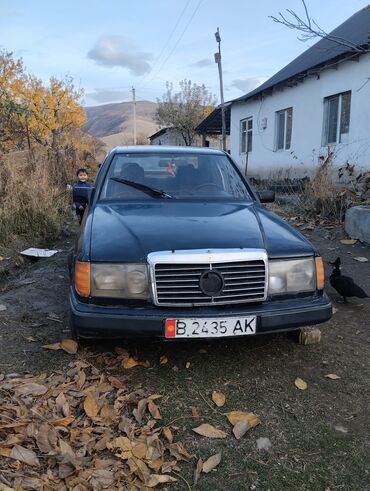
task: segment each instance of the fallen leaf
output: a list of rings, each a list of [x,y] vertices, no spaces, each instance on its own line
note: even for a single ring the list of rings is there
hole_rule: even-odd
[[[330,378],[328,379],[335,380],[340,379],[340,376],[337,375],[333,373],[328,373],[330,374],[326,374],[325,377],[326,378]]]
[[[208,473],[212,470],[220,463],[222,455],[221,453],[218,453],[212,456],[203,463],[202,470],[204,473]]]
[[[31,466],[38,466],[41,464],[40,463],[35,453],[31,450],[23,447],[19,445],[15,445],[12,449],[9,456],[11,458],[25,463]]]
[[[170,444],[173,442],[173,435],[171,429],[168,427],[164,427],[163,430],[162,430],[165,437]]]
[[[259,450],[268,450],[270,449],[272,445],[270,439],[266,437],[261,437],[256,440],[257,448]]]
[[[198,410],[196,407],[192,407],[191,410],[192,414],[192,418],[195,419],[199,419],[200,417]]]
[[[148,409],[154,419],[159,420],[161,419],[161,415],[158,407],[153,401],[149,399],[148,402]]]
[[[31,395],[34,396],[38,396],[42,395],[46,393],[48,389],[46,386],[39,384],[31,382],[18,387],[17,387],[16,391],[21,395],[27,396]]]
[[[209,424],[205,423],[203,424],[202,424],[198,427],[192,429],[194,432],[202,436],[204,436],[210,438],[226,438],[227,434],[221,430],[220,430]]]
[[[176,442],[178,443],[173,443],[169,445],[169,449],[171,454],[172,455],[178,460],[182,460],[189,461],[192,457],[192,455],[186,450],[184,446],[181,442]]]
[[[147,399],[141,399],[138,403],[138,407],[133,410],[133,414],[138,423],[140,424],[141,422],[146,409],[147,403]]]
[[[299,377],[297,377],[294,382],[296,387],[301,390],[306,390],[308,386],[306,382],[302,379]]]
[[[124,359],[122,364],[123,368],[128,369],[132,368],[139,365],[139,362],[133,358],[131,357],[129,357]]]
[[[341,425],[335,425],[334,428],[335,430],[345,434],[348,433],[348,429],[344,427]]]
[[[71,459],[75,459],[76,457],[76,456],[72,448],[68,443],[61,439],[59,439],[59,447],[61,455],[65,456],[69,456]]]
[[[76,341],[72,339],[63,339],[61,342],[61,349],[62,349],[69,354],[73,354],[77,353],[78,347],[78,345]]]
[[[357,243],[357,240],[353,239],[344,239],[340,240],[341,243],[347,245],[353,245]]]
[[[145,458],[148,448],[146,444],[142,442],[136,442],[132,443],[132,455],[137,458],[140,459],[141,459]]]
[[[201,475],[202,470],[203,466],[203,460],[200,458],[197,463],[196,467],[194,471],[194,486],[196,485]]]
[[[2,256],[0,256],[0,262],[5,260],[6,259]]]
[[[163,354],[160,358],[160,364],[163,365],[168,363],[168,358],[164,355]]]
[[[368,259],[365,257],[353,257],[353,259],[359,262],[368,262]]]
[[[88,416],[92,419],[96,417],[99,411],[99,409],[94,392],[92,390],[90,391],[89,391],[85,399],[83,404],[85,412]]]
[[[47,345],[45,345],[41,346],[45,349],[54,350],[58,350],[62,349],[61,346],[62,345],[58,342],[59,343],[55,343]]]
[[[132,446],[131,442],[129,438],[120,436],[116,438],[112,441],[107,443],[106,446],[108,449],[112,450],[115,455],[120,458],[124,460],[129,459],[132,455]]]
[[[255,413],[251,412],[236,411],[232,411],[224,414],[227,416],[227,417],[230,423],[234,426],[238,423],[242,421],[247,421],[249,424],[251,428],[256,426],[261,423],[260,419],[258,417]]]
[[[57,433],[53,427],[49,424],[45,422],[41,424],[36,437],[36,442],[39,449],[42,453],[54,453],[57,447],[58,440]]]
[[[54,426],[59,426],[66,427],[70,425],[75,419],[75,417],[73,416],[69,416],[52,420],[51,420],[48,422]]]
[[[171,476],[164,474],[158,475],[160,474],[152,474],[149,479],[144,485],[151,488],[163,483],[172,483],[177,482],[177,479]]]
[[[4,447],[0,446],[0,456],[5,457],[10,457],[11,449],[12,448]],[[0,489],[1,491],[1,487]]]
[[[142,366],[149,369],[150,365],[149,361],[142,361],[136,360],[132,357],[128,357],[127,359],[126,356],[123,360],[122,364],[123,368],[128,369],[130,369],[137,366]]]
[[[186,369],[189,369],[191,364],[189,361],[185,363],[187,364],[185,365]]]
[[[30,336],[23,336],[25,340],[27,340],[29,342],[35,342],[37,341],[34,337]]]
[[[225,402],[226,399],[224,394],[220,392],[214,391],[213,391],[212,395],[212,399],[216,406],[220,407],[224,406]]]
[[[235,424],[234,428],[233,429],[233,433],[236,439],[238,440],[245,435],[245,434],[251,427],[247,419],[243,420],[242,420]]]

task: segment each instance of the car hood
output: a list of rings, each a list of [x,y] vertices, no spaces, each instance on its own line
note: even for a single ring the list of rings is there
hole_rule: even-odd
[[[154,202],[97,204],[94,208],[92,220],[90,258],[94,262],[144,262],[150,252],[170,250],[257,248],[266,249],[270,257],[304,256],[313,254],[313,248],[303,236],[276,215],[256,203],[188,202],[178,202],[170,200],[157,200]]]

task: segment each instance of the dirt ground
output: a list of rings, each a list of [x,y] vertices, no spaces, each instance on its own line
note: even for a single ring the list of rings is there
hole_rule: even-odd
[[[353,299],[347,304],[339,303],[337,293],[328,284],[327,289],[336,310],[331,320],[322,326],[322,341],[318,345],[300,346],[292,336],[282,334],[216,342],[168,343],[133,341],[120,344],[128,349],[131,355],[150,362],[150,368],[139,367],[122,371],[134,388],[140,386],[146,391],[163,395],[160,406],[164,422],[175,421],[179,428],[176,436],[196,458],[192,462],[182,464],[181,473],[191,484],[196,460],[200,457],[205,458],[222,451],[222,461],[215,470],[202,476],[195,489],[202,490],[308,490],[317,491],[370,490],[370,384],[370,314],[370,299]],[[0,311],[0,375],[49,372],[65,368],[75,355],[43,349],[43,345],[53,343],[68,335],[68,276],[66,262],[68,250],[73,244],[73,237],[55,245],[63,250],[54,257],[27,264],[0,277],[0,305],[7,309]],[[370,292],[370,262],[358,262],[353,258],[360,256],[370,259],[370,248],[361,244],[345,245],[338,242],[342,235],[339,229],[318,227],[304,232],[317,247],[326,261],[341,256],[343,273],[352,276],[359,285]],[[258,414],[263,423],[248,431],[242,439],[236,441],[222,413],[232,410],[252,411]],[[212,440],[196,435],[190,430],[202,422],[208,422],[229,433],[225,440]],[[116,343],[80,343],[78,355],[93,360],[102,352],[112,352]],[[226,403],[221,412],[212,402],[211,395],[215,389],[226,395]],[[256,439],[266,436],[271,442],[270,450],[257,450]],[[300,377],[309,384],[307,390],[301,391],[294,386],[295,377]],[[196,423],[192,418],[191,407],[196,408],[201,417]],[[170,489],[190,489],[184,480]],[[340,379],[332,380],[324,377],[331,372],[338,375]],[[162,366],[158,360],[165,354],[169,362]],[[0,264],[4,270],[7,259]],[[327,277],[331,269],[327,264]]]

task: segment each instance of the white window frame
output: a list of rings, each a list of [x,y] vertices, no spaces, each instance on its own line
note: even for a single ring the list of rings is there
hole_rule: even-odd
[[[352,95],[351,91],[346,91],[340,93],[329,96],[324,98],[324,113],[323,118],[322,141],[322,146],[334,145],[339,143],[343,143],[343,135],[349,135],[350,123],[351,103]],[[328,139],[330,131],[329,130],[329,101],[338,98],[338,111],[336,124],[337,124],[335,141],[329,142]],[[342,106],[343,96],[349,94],[350,98],[349,115],[348,132],[344,133],[341,133],[342,119]]]
[[[240,154],[242,155],[247,153],[251,153],[253,149],[253,116],[245,118],[242,120],[240,120]],[[242,136],[244,132],[245,134],[245,146],[244,150],[242,142],[243,142]],[[248,129],[248,123],[251,122],[251,127],[252,128]],[[245,122],[245,129],[243,132],[243,125]],[[248,147],[250,147],[250,150],[248,150]]]
[[[289,107],[275,112],[275,146],[274,144],[275,151],[286,151],[291,149],[292,132],[293,126],[293,107]],[[278,148],[279,140],[279,123],[280,121],[279,116],[284,113],[284,118],[283,139],[284,143],[282,148]],[[289,147],[287,144],[287,133],[288,115],[288,111],[291,111],[291,123],[290,136]]]

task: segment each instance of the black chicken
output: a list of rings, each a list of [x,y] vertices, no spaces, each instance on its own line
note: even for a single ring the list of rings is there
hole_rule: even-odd
[[[329,278],[331,286],[343,297],[344,302],[346,302],[346,298],[349,297],[368,298],[368,296],[364,290],[360,286],[356,285],[351,277],[341,275],[340,264],[341,266],[341,261],[339,257],[333,262],[329,263],[334,266],[333,271]]]

